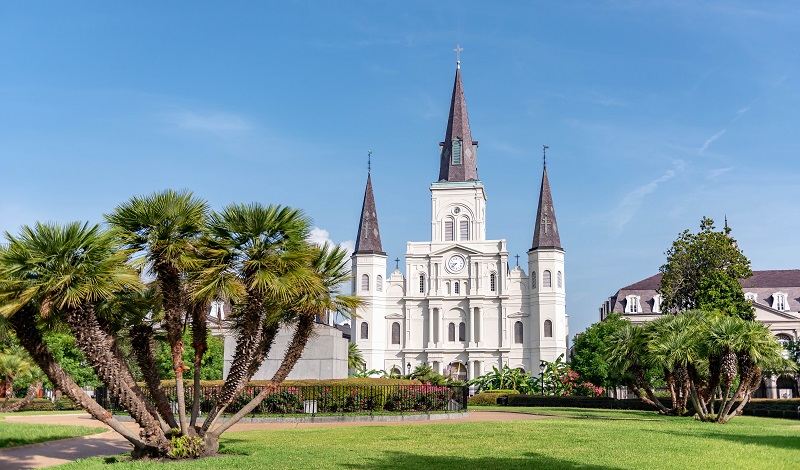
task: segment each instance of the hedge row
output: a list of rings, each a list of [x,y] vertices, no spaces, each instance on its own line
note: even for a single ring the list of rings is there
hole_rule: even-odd
[[[45,398],[36,398],[31,403],[24,407],[19,411],[51,411],[74,410],[80,409],[77,405],[68,398],[63,397],[55,403]],[[9,405],[21,400],[23,398],[16,398],[14,399],[9,399]]]
[[[422,383],[417,380],[384,378],[348,378],[344,379],[330,379],[316,380],[312,379],[300,380],[287,380],[282,383],[282,386],[368,386],[391,385],[419,385]],[[200,383],[201,387],[220,387],[224,384],[225,380],[202,380]],[[266,386],[270,384],[270,380],[253,380],[248,383],[249,386]],[[175,383],[174,379],[161,380],[163,387],[174,387]],[[187,379],[184,384],[188,387],[193,385],[193,381]],[[147,387],[144,382],[137,383],[142,387]]]
[[[497,398],[502,397],[520,394],[515,390],[495,390],[493,391],[488,391],[476,394],[468,399],[468,406],[493,406],[497,405]]]

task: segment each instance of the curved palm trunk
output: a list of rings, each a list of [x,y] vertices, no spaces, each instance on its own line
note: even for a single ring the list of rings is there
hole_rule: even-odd
[[[291,342],[287,348],[284,358],[281,364],[266,387],[246,405],[233,416],[221,424],[210,433],[217,438],[230,427],[240,420],[254,409],[270,394],[277,390],[299,360],[306,345],[313,331],[315,314],[302,313],[299,317],[297,326]]]
[[[65,320],[76,340],[76,344],[90,362],[99,378],[119,399],[131,416],[142,428],[142,433],[146,442],[152,443],[165,452],[171,446],[162,429],[155,410],[135,384],[131,387],[132,378],[126,368],[119,361],[114,352],[114,345],[113,340],[103,329],[92,311],[84,308],[75,309],[67,309],[64,313]]]
[[[661,414],[668,414],[669,410],[656,398],[650,386],[645,377],[645,370],[639,365],[631,367],[631,370],[635,378],[637,387],[632,388],[635,394],[645,403],[656,408]],[[648,399],[646,400],[639,387],[643,388]],[[629,385],[630,386],[634,383],[630,380]]]
[[[47,348],[41,334],[36,325],[34,313],[24,308],[8,319],[20,343],[56,388],[64,393],[72,400],[96,419],[110,427],[131,443],[138,454],[156,454],[159,448],[138,437],[83,391],[61,367]]]
[[[42,386],[42,381],[36,381],[29,386],[25,397],[21,400],[7,407],[0,408],[0,412],[14,412],[19,410],[23,408],[32,402],[37,397],[40,390]]]
[[[148,389],[155,403],[155,406],[158,412],[170,428],[177,428],[178,426],[170,406],[168,398],[159,378],[158,368],[155,359],[153,333],[152,326],[141,324],[133,327],[130,333],[132,348]]]
[[[735,352],[726,349],[721,359],[721,374],[722,402],[720,405],[720,411],[718,415],[718,422],[723,423],[725,422],[725,416],[735,400],[735,395],[731,398],[730,393],[731,387],[737,371],[737,358]]]
[[[192,327],[192,345],[194,350],[193,393],[193,398],[190,422],[190,426],[195,426],[200,409],[201,391],[201,369],[203,357],[208,348],[207,341],[207,319],[206,314],[209,309],[209,305],[205,303],[191,305]]]

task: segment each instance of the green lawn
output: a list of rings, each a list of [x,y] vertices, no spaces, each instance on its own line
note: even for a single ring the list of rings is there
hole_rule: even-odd
[[[222,442],[222,452],[238,455],[200,461],[166,464],[167,468],[217,469],[226,468],[335,468],[339,469],[406,468],[462,469],[473,468],[514,469],[547,468],[652,468],[656,469],[797,468],[800,457],[800,423],[786,420],[740,417],[725,425],[696,422],[689,418],[659,417],[652,413],[611,411],[615,417],[658,418],[652,421],[552,418],[529,421],[417,424],[382,426],[307,428],[272,431],[251,431],[226,434]],[[118,469],[161,468],[161,463],[134,463],[98,458],[81,461],[60,467],[64,469]]]
[[[12,422],[4,421],[3,414],[0,414],[0,448],[4,448],[30,444],[47,441],[94,434],[104,432],[104,428],[77,426],[60,426]],[[43,414],[39,412],[37,414]]]
[[[470,407],[473,411],[478,410],[513,412],[553,416],[576,417],[580,418],[585,417],[592,417],[616,419],[635,419],[658,420],[670,419],[669,417],[661,416],[654,412],[646,411],[624,410],[555,407],[524,407],[502,406],[489,406],[485,407]]]

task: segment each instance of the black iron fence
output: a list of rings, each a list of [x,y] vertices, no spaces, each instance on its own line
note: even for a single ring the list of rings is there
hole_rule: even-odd
[[[462,412],[467,410],[468,386],[408,385],[320,385],[318,386],[282,386],[267,395],[264,399],[249,415],[253,417],[263,415],[333,414],[391,412]],[[263,386],[247,386],[226,409],[226,413],[236,413],[267,387]],[[208,413],[216,403],[221,386],[205,386],[201,388],[199,408],[203,414]],[[112,412],[124,412],[117,398],[104,387],[100,387],[95,390],[95,398],[100,405]],[[185,400],[187,411],[192,408],[194,395],[193,386],[185,387]],[[177,407],[177,396],[175,387],[165,387],[167,397],[173,407]]]

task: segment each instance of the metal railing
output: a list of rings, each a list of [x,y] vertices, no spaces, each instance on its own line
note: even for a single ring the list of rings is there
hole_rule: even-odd
[[[467,410],[468,386],[410,385],[319,385],[317,386],[281,386],[267,396],[248,416],[280,415],[355,414],[442,412],[462,412]],[[226,409],[225,413],[235,413],[257,396],[267,386],[247,386]],[[95,391],[95,396],[98,403],[110,412],[125,412],[119,400],[104,387],[98,387]],[[204,386],[201,391],[200,409],[203,415],[212,410],[216,403],[221,386]],[[193,400],[193,386],[185,388],[185,399],[187,411],[191,409]],[[176,407],[177,397],[175,387],[166,387],[165,391],[172,406]]]

